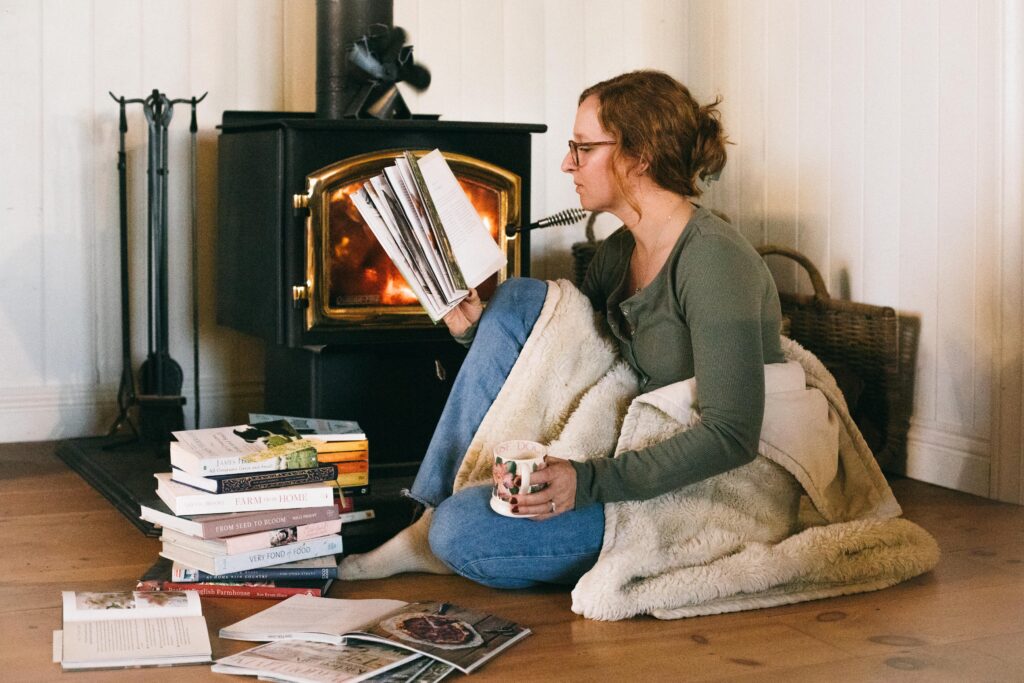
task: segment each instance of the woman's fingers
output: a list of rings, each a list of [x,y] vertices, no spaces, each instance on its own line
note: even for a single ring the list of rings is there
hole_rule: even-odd
[[[543,489],[535,493],[517,495],[510,501],[513,513],[523,515],[530,515],[537,520],[543,520],[573,509],[575,502],[576,476],[575,471],[568,461],[549,456],[546,459],[547,467],[531,474],[531,485],[547,485]]]

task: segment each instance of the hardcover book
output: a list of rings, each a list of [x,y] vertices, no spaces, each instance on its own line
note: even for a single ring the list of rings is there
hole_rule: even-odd
[[[170,459],[173,466],[197,476],[206,476],[315,467],[317,463],[315,446],[300,435],[287,421],[278,420],[243,425],[173,432],[176,441],[170,442]]]
[[[260,491],[216,494],[200,490],[172,481],[170,473],[155,473],[158,482],[157,495],[175,515],[194,515],[265,510],[321,507],[333,504],[333,489],[325,484],[315,484],[268,489]]]
[[[323,556],[315,558],[220,575],[210,574],[177,562],[172,562],[162,557],[157,564],[165,563],[170,566],[170,580],[176,582],[227,581],[263,581],[286,580],[322,580],[338,578],[338,564],[334,556]]]
[[[335,644],[369,641],[401,648],[433,658],[466,673],[470,673],[501,652],[531,633],[529,629],[496,616],[477,612],[450,603],[424,602],[407,603],[393,600],[347,600],[296,596],[276,604],[254,615],[221,629],[220,638],[262,641],[287,640],[305,640]]]
[[[159,497],[140,502],[140,515],[142,519],[162,527],[200,538],[221,538],[325,521],[341,518],[336,504],[307,508],[299,508],[198,515],[176,515]]]
[[[415,294],[430,318],[436,323],[468,295],[468,288],[475,287],[506,265],[505,256],[469,200],[441,152],[434,150],[420,158],[407,151],[381,174],[372,178],[351,195],[353,203],[380,244]]]
[[[137,582],[136,591],[192,591],[203,597],[239,597],[265,599],[284,599],[293,595],[326,596],[334,578],[310,578],[299,580],[227,581],[219,577],[197,581],[174,581],[174,569],[170,560],[161,557]]]
[[[294,526],[219,539],[202,539],[165,528],[161,538],[185,547],[212,554],[235,554],[260,549],[283,546],[324,536],[341,533],[342,522],[338,519],[299,526]]]
[[[328,555],[334,555],[342,552],[342,537],[338,533],[274,548],[261,549],[234,554],[213,554],[181,545],[164,539],[159,555],[211,574],[219,575]]]
[[[218,494],[265,490],[271,488],[326,482],[338,477],[338,469],[336,465],[322,464],[316,467],[275,471],[206,476],[208,477],[197,476],[177,468],[171,469],[172,480],[196,488]]]
[[[62,668],[66,670],[124,668],[147,666],[164,666],[211,662],[211,645],[198,594],[184,592],[153,593],[138,591],[114,592],[78,592],[66,591],[62,593],[63,613],[63,631],[54,631],[55,653],[59,653]]]

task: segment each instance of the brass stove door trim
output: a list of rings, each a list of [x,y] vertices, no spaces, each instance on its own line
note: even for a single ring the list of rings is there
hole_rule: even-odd
[[[388,328],[431,327],[432,323],[419,304],[342,307],[331,305],[327,283],[329,268],[329,203],[331,192],[339,187],[365,181],[382,172],[404,153],[402,149],[391,149],[350,157],[307,175],[307,194],[293,197],[296,209],[308,209],[305,225],[306,241],[306,281],[293,287],[293,303],[298,307],[305,307],[305,329],[309,331],[318,327],[359,326],[379,329]],[[498,272],[498,282],[520,275],[520,243],[516,236],[508,237],[505,225],[520,225],[522,178],[506,169],[470,156],[442,151],[455,175],[495,189],[499,196],[497,236],[499,246],[506,255],[506,265]],[[419,157],[432,150],[412,150]]]

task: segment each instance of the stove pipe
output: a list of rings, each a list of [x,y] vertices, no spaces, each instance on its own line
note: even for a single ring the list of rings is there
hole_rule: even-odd
[[[339,119],[343,117],[350,100],[359,89],[359,83],[349,83],[350,73],[358,68],[348,63],[348,48],[363,36],[373,33],[379,33],[382,29],[373,25],[382,25],[389,30],[393,28],[393,0],[317,0],[316,19],[317,31],[316,118]]]

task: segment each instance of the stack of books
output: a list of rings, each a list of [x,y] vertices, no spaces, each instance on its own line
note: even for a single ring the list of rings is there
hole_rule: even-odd
[[[194,590],[203,595],[278,598],[299,594],[324,596],[337,575],[336,555],[342,552],[341,523],[373,518],[372,510],[355,511],[351,495],[368,491],[368,444],[356,423],[323,421],[318,427],[345,427],[316,438],[299,433],[292,422],[304,424],[299,418],[283,419],[276,416],[261,416],[275,419],[253,420],[247,425],[175,432],[170,448],[171,472],[157,474],[156,497],[141,503],[140,517],[161,527],[162,559],[138,583],[141,590]],[[352,477],[339,474],[339,464],[358,462],[363,468],[359,486],[348,485]],[[359,453],[357,461],[321,462],[319,448],[325,449],[325,457],[333,457],[332,448],[343,454]],[[359,450],[343,447],[359,443]]]

